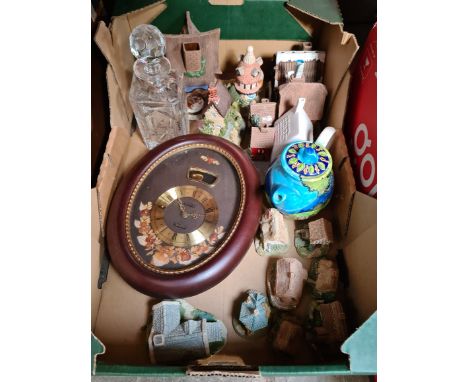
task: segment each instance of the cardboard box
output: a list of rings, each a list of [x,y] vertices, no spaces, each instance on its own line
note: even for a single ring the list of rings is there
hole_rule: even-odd
[[[336,186],[333,200],[323,214],[334,226],[336,248],[342,248],[346,265],[346,286],[344,303],[352,335],[342,344],[343,357],[330,365],[314,361],[298,364],[273,352],[267,338],[253,341],[235,335],[231,322],[233,302],[243,292],[250,288],[266,292],[265,278],[268,259],[256,254],[253,244],[238,267],[218,285],[203,293],[186,299],[194,306],[212,313],[224,322],[228,328],[228,341],[221,353],[197,366],[153,366],[149,363],[145,328],[151,307],[157,301],[131,288],[110,265],[105,283],[98,289],[100,269],[105,269],[105,223],[111,197],[120,179],[147,150],[140,136],[132,127],[132,112],[128,99],[132,70],[133,59],[128,46],[128,37],[133,27],[143,23],[150,23],[165,11],[168,5],[164,2],[157,2],[139,10],[115,17],[109,27],[101,23],[94,38],[109,63],[107,70],[111,130],[96,187],[92,191],[92,315],[91,319],[92,373],[96,375],[130,375],[141,376],[226,375],[251,377],[280,375],[355,374],[376,374],[376,202],[376,200],[356,191],[344,137],[341,133],[350,80],[349,67],[358,49],[354,36],[344,32],[335,1],[324,2],[318,12],[310,2],[302,0],[291,0],[285,9],[312,37],[315,48],[326,51],[327,55],[323,80],[329,93],[323,122],[340,130],[332,148]],[[275,51],[292,49],[298,40],[273,40],[257,35],[250,40],[220,40],[220,62],[222,71],[228,71],[248,45],[253,45],[256,54],[263,57],[264,62],[272,64]],[[288,221],[289,233],[293,239],[294,221]],[[292,246],[290,255],[307,262],[299,257]]]

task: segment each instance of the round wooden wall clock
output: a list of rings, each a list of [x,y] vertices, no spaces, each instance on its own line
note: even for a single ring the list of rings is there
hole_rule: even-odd
[[[159,297],[174,298],[192,296],[211,288],[223,279],[237,266],[250,246],[259,223],[261,204],[261,194],[258,175],[249,158],[241,149],[224,139],[208,135],[195,134],[183,136],[164,142],[146,154],[121,181],[111,203],[107,221],[107,242],[112,264],[125,280],[134,288],[148,295]]]

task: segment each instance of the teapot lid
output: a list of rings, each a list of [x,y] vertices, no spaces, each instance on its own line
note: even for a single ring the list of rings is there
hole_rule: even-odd
[[[290,144],[283,151],[281,155],[281,161],[282,167],[286,169],[292,176],[319,177],[327,176],[330,172],[333,164],[331,155],[327,149],[310,141],[303,141]]]

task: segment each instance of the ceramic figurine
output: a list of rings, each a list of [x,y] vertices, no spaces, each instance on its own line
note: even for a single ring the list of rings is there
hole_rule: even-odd
[[[276,159],[281,152],[289,143],[301,141],[313,141],[313,126],[309,118],[304,110],[305,98],[299,98],[295,107],[276,120],[274,126],[276,132],[271,157],[272,162]]]
[[[312,294],[315,299],[326,302],[332,302],[336,297],[336,293],[339,277],[339,273],[335,259],[333,259],[323,256],[324,257],[313,258],[309,273],[308,283],[312,284]]]
[[[240,144],[242,131],[245,129],[245,123],[240,113],[238,103],[234,102],[227,88],[219,81],[213,81],[208,89],[208,108],[204,114],[202,126],[199,129],[200,132],[225,138],[238,145]]]
[[[257,161],[270,161],[272,149],[273,148],[275,133],[275,128],[269,127],[261,127],[251,126],[250,152],[252,160]]]
[[[262,99],[261,102],[252,102],[250,105],[250,121],[252,126],[261,127],[268,127],[272,126],[276,119],[276,102],[271,102],[267,99]]]
[[[302,294],[304,281],[307,279],[307,272],[300,261],[294,258],[281,258],[269,268],[267,276],[267,282],[268,292],[272,305],[281,310],[292,310],[299,304]]]
[[[268,327],[271,310],[267,298],[263,293],[253,290],[248,290],[246,299],[242,302],[237,322],[240,324],[241,328],[237,325],[233,325],[239,335],[252,336],[265,333],[265,329]]]
[[[295,246],[299,255],[305,258],[312,258],[327,255],[333,242],[333,232],[331,223],[327,220],[323,218],[308,223],[308,229],[300,229],[295,231]]]
[[[304,141],[290,144],[285,147],[280,155],[273,163],[268,170],[265,179],[265,190],[270,203],[282,213],[296,220],[306,219],[320,212],[329,202],[333,193],[334,181],[332,166],[332,158],[330,152],[322,146],[309,141]]]
[[[275,349],[295,357],[295,358],[310,352],[305,341],[305,333],[301,325],[293,318],[284,318],[278,324],[274,334],[273,345]]]
[[[254,242],[257,253],[263,256],[278,256],[286,254],[289,248],[289,237],[286,225],[285,224],[283,215],[279,211],[274,208],[268,208],[261,217],[259,234],[255,237]]]
[[[227,330],[224,324],[209,313],[200,310],[195,308],[183,300],[165,300],[152,307],[152,313],[148,341],[150,358],[152,363],[169,363],[192,360],[207,357],[220,351],[226,342],[227,334]]]
[[[201,89],[197,89],[187,94],[186,97],[187,109],[189,120],[199,120],[203,118],[204,111],[208,104],[208,91]]]
[[[337,350],[347,337],[347,329],[346,318],[341,304],[338,300],[333,302],[317,305],[316,303],[312,303],[309,312],[309,321],[307,333],[307,337],[310,342],[316,344],[322,344],[331,345]]]
[[[279,118],[286,112],[295,106],[300,98],[305,98],[306,100],[303,109],[313,124],[322,119],[325,102],[328,93],[326,87],[321,83],[306,83],[302,80],[300,81],[292,81],[284,84],[279,87],[279,99],[278,114]]]
[[[218,57],[220,34],[220,29],[218,28],[205,32],[200,32],[192,22],[190,16],[190,12],[186,12],[186,33],[177,35],[166,34],[167,51],[166,55],[171,62],[175,71],[183,76],[184,80],[185,91],[189,92],[197,88],[204,87],[206,90],[208,86],[215,78],[215,74],[221,73],[219,68]]]
[[[238,64],[236,71],[236,76],[234,84],[235,91],[231,86],[230,90],[235,94],[235,98],[239,103],[241,107],[247,107],[252,101],[256,100],[258,91],[259,91],[263,84],[264,75],[261,66],[263,63],[262,57],[254,57],[253,46],[248,46],[247,51]]]
[[[276,53],[275,78],[275,88],[291,80],[291,73],[296,74],[298,65],[303,63],[302,74],[305,83],[323,82],[323,76],[326,53],[322,51],[312,51],[311,43],[305,41],[302,51],[279,51]]]

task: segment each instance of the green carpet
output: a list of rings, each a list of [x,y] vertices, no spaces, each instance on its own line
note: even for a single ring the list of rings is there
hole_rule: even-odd
[[[310,38],[306,31],[301,27],[287,11],[283,0],[246,0],[242,6],[232,6],[212,5],[206,0],[166,0],[167,9],[152,23],[164,33],[169,34],[179,34],[185,22],[185,11],[190,11],[192,20],[199,30],[203,32],[216,28],[221,28],[221,39],[228,40],[247,40],[251,39],[264,40],[287,40],[306,41]],[[129,12],[151,4],[155,0],[117,0],[113,12],[114,16]]]

